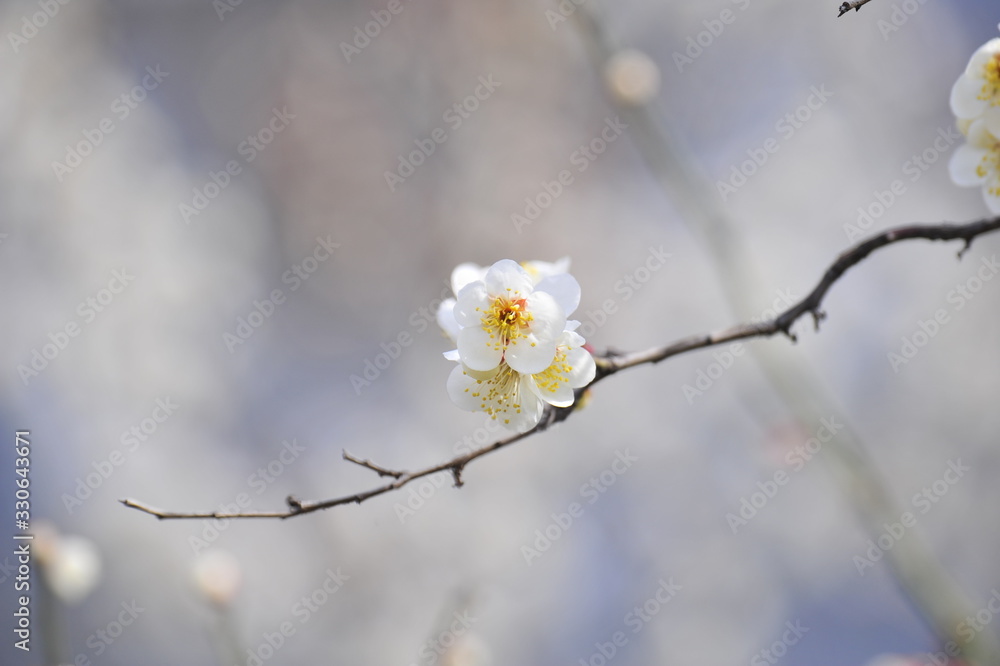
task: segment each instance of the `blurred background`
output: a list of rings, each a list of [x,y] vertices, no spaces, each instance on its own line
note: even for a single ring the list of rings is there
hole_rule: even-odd
[[[0,661],[19,664],[602,664],[927,663],[942,646],[891,574],[881,550],[925,542],[978,614],[973,634],[996,634],[1000,544],[996,526],[1000,376],[1000,283],[987,261],[1000,250],[1000,237],[984,236],[957,262],[958,244],[905,243],[877,253],[834,285],[819,334],[803,319],[797,345],[780,338],[689,354],[615,376],[594,387],[589,405],[562,425],[470,465],[459,491],[443,475],[368,501],[286,521],[161,521],[118,504],[126,496],[169,510],[282,509],[286,495],[316,500],[368,489],[382,480],[341,458],[342,449],[392,468],[416,469],[497,438],[480,414],[462,413],[446,397],[448,343],[431,318],[456,263],[569,258],[584,295],[577,317],[595,349],[637,350],[772,312],[807,294],[835,256],[862,236],[907,222],[972,221],[988,214],[979,191],[952,186],[946,162],[958,144],[947,96],[975,48],[998,34],[995,2],[875,2],[838,19],[836,0],[571,3],[173,1],[37,2],[0,5],[0,298],[5,318],[0,397],[4,506],[13,511],[16,430],[30,430],[34,544],[32,651],[16,650],[8,627]],[[868,531],[830,470],[821,417],[853,430],[890,496],[916,519],[901,538]],[[702,175],[701,190],[662,184],[645,121],[666,129],[680,146],[672,164]],[[16,560],[12,545],[0,551],[0,610],[12,626]],[[805,418],[779,389],[780,377],[813,406]],[[712,228],[690,212],[701,205],[728,220]]]

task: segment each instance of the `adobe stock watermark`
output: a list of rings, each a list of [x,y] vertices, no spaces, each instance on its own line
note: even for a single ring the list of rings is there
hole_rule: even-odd
[[[721,351],[713,352],[712,356],[714,360],[704,368],[699,368],[696,372],[693,384],[684,384],[681,388],[683,394],[689,405],[693,405],[695,400],[711,389],[727,370],[733,366],[738,358],[742,356],[745,350],[742,342],[737,342],[729,345]],[[751,318],[751,323],[757,323],[770,320],[797,302],[790,289],[777,290],[777,296],[770,306],[759,314]]]
[[[684,67],[690,65],[715,43],[716,39],[720,37],[728,25],[732,25],[739,15],[731,9],[725,8],[719,13],[718,17],[703,20],[702,24],[705,29],[692,36],[687,37],[684,53],[674,51],[672,56],[679,73],[683,72]],[[751,5],[751,0],[731,0],[741,12],[745,10]]]
[[[396,16],[406,9],[402,0],[389,0],[384,9],[375,9],[369,10],[373,20],[367,22],[362,26],[355,26],[351,42],[341,41],[339,47],[345,59],[348,64],[377,38],[382,34],[383,30],[387,28]],[[406,0],[408,3],[413,0]]]
[[[926,4],[927,0],[904,0],[900,3],[893,3],[891,12],[888,21],[880,18],[877,22],[877,26],[883,38],[886,42],[893,33],[898,32],[921,7]]]
[[[631,630],[630,634],[623,630],[615,631],[607,641],[594,643],[595,650],[588,656],[580,658],[578,662],[580,666],[605,666],[611,662],[629,642],[630,638],[641,632],[684,587],[674,582],[673,577],[661,578],[657,581],[658,586],[652,595],[626,613],[622,621],[625,628]]]
[[[593,334],[607,323],[611,317],[619,312],[619,304],[627,302],[651,280],[654,274],[660,271],[673,255],[664,251],[663,244],[657,247],[648,246],[646,259],[629,273],[625,274],[613,284],[613,291],[618,297],[605,299],[598,308],[581,312],[575,315],[581,324],[577,331],[583,337],[589,339]]]
[[[873,191],[873,200],[857,209],[858,216],[855,223],[845,223],[843,227],[848,241],[852,242],[864,236],[867,231],[908,191],[907,182],[914,184],[959,141],[964,137],[952,126],[938,128],[931,143],[919,153],[915,153],[900,166],[901,173],[907,180],[897,178],[890,182],[886,189]]]
[[[1000,591],[995,587],[990,590],[991,595],[987,603],[972,615],[967,616],[957,624],[953,633],[958,637],[960,641],[948,640],[941,651],[927,653],[927,663],[936,666],[947,666],[955,663],[954,659],[960,656],[964,646],[971,642],[975,636],[985,630],[1000,612]]]
[[[313,616],[329,603],[331,599],[351,577],[341,572],[340,566],[335,569],[328,568],[322,582],[308,594],[303,596],[291,606],[290,615],[298,622],[298,626],[291,620],[283,620],[274,631],[261,633],[261,640],[255,647],[247,648],[244,664],[248,666],[261,666],[273,658],[277,653],[297,631],[299,627],[306,624]]]
[[[19,32],[8,32],[8,40],[14,53],[18,54],[20,49],[39,33],[59,12],[62,6],[68,4],[71,0],[38,0],[37,5],[40,10],[22,18]]]
[[[852,560],[861,576],[865,575],[867,569],[872,567],[904,537],[908,530],[916,525],[917,515],[910,511],[904,511],[896,522],[883,524],[883,530],[876,538],[867,540],[867,548],[863,554],[854,556]],[[925,515],[972,469],[962,463],[961,458],[949,460],[941,477],[911,497],[911,506],[921,515]]]
[[[550,514],[551,522],[534,532],[534,539],[530,544],[522,545],[520,551],[529,567],[571,528],[584,514],[585,508],[583,503],[575,501],[569,504],[564,512]],[[615,452],[615,457],[609,466],[580,486],[579,494],[588,506],[596,503],[618,479],[638,461],[638,457],[631,454],[628,448]]]
[[[716,181],[716,188],[723,202],[745,185],[767,162],[770,158],[780,150],[782,143],[790,140],[835,94],[827,89],[824,83],[819,86],[812,86],[805,102],[778,119],[774,126],[774,130],[779,137],[769,137],[758,147],[747,149],[746,153],[748,158],[739,164],[732,166],[728,179]]]
[[[284,106],[280,110],[274,107],[271,116],[265,125],[256,132],[248,135],[236,146],[236,152],[243,160],[229,159],[218,171],[210,170],[204,185],[193,187],[191,203],[182,202],[178,204],[179,213],[185,224],[190,224],[192,219],[198,216],[233,182],[233,178],[242,173],[244,165],[252,163],[290,124],[297,117]]]
[[[389,342],[382,341],[379,346],[382,351],[364,359],[360,374],[352,373],[348,378],[356,395],[360,396],[363,390],[373,384],[413,343],[418,335],[423,333],[436,322],[436,313],[442,302],[451,295],[451,287],[446,283],[439,296],[411,313],[407,319],[410,328],[399,331]]]
[[[82,130],[82,139],[72,145],[66,144],[63,161],[54,160],[51,165],[56,179],[60,182],[82,164],[85,158],[92,154],[98,146],[128,118],[147,98],[149,93],[157,89],[162,82],[171,73],[160,70],[160,65],[145,67],[146,74],[142,77],[141,82],[117,97],[111,103],[109,109],[111,116],[102,117],[94,128],[86,128]]]
[[[442,127],[435,127],[425,137],[414,139],[415,149],[406,154],[398,154],[397,159],[397,168],[393,171],[386,170],[383,175],[390,192],[395,192],[398,186],[402,184],[436,152],[438,146],[447,141],[451,134]],[[445,109],[441,117],[452,133],[456,132],[502,84],[494,79],[493,74],[486,76],[479,76],[477,85],[469,95]]]
[[[232,514],[247,511],[253,504],[255,497],[262,494],[307,450],[294,439],[282,441],[278,454],[247,477],[246,484],[250,490],[254,491],[254,497],[246,492],[237,493],[232,502],[226,502],[219,505],[217,512]],[[231,525],[233,519],[204,519],[202,523],[202,528],[199,534],[190,536],[187,541],[195,556],[208,549]]]
[[[225,20],[227,14],[234,12],[236,8],[243,4],[243,0],[212,0],[212,6],[221,22]]]
[[[946,296],[946,302],[951,305],[951,312],[945,308],[938,308],[929,319],[919,319],[916,328],[912,334],[902,337],[898,352],[892,351],[887,354],[887,360],[894,373],[898,374],[903,366],[908,365],[952,319],[952,315],[962,310],[1000,270],[996,255],[989,257],[982,257],[974,275],[968,278],[965,282],[957,284]]]
[[[32,379],[39,376],[69,345],[71,340],[79,336],[86,326],[90,324],[135,280],[135,276],[129,273],[127,268],[113,270],[107,285],[79,303],[76,309],[77,318],[71,319],[61,327],[47,336],[48,341],[30,351],[30,361],[26,364],[22,363],[17,366],[17,372],[24,385],[28,386]]]
[[[148,416],[121,433],[119,440],[121,447],[114,449],[103,459],[91,463],[93,471],[82,477],[76,477],[73,494],[63,493],[61,497],[65,508],[70,515],[88,499],[112,476],[116,469],[124,464],[128,456],[135,452],[155,434],[158,430],[180,407],[180,403],[175,403],[171,396],[156,399],[154,407]]]
[[[561,169],[551,181],[543,180],[537,193],[533,196],[525,197],[525,206],[522,213],[513,213],[510,217],[515,230],[520,234],[526,226],[530,226],[540,217],[542,212],[551,207],[553,203],[566,189],[574,183],[575,175],[582,173],[617,140],[628,127],[617,115],[613,118],[605,118],[603,127],[591,140],[578,146],[568,157],[569,164],[573,169]]]
[[[762,649],[753,656],[750,661],[750,666],[764,666],[768,664],[773,665],[786,655],[791,647],[799,643],[805,634],[811,629],[802,625],[799,619],[784,623],[786,628],[781,637],[767,647]]]
[[[578,6],[582,5],[589,0],[558,0],[555,10],[547,9],[544,14],[551,30],[555,31],[558,25],[564,22],[576,12]]]
[[[122,610],[117,613],[116,617],[87,637],[85,644],[91,651],[93,658],[99,657],[107,651],[122,635],[127,627],[132,626],[141,614],[145,612],[145,608],[138,605],[137,600],[133,599],[129,602],[120,603]],[[78,653],[72,662],[73,666],[91,666],[92,662],[87,653]]]
[[[222,332],[222,341],[231,355],[236,349],[246,343],[263,324],[274,315],[277,309],[287,301],[287,295],[283,289],[275,287],[261,300],[254,300],[251,308],[248,313],[237,317],[234,330]],[[318,270],[321,265],[332,257],[341,244],[332,241],[330,234],[325,237],[318,237],[311,253],[282,273],[281,284],[288,285],[288,293],[295,293]]]
[[[456,611],[452,613],[452,620],[448,626],[432,638],[428,639],[420,649],[418,662],[412,662],[407,666],[413,666],[438,664],[441,657],[458,642],[461,637],[466,634],[477,621],[471,614],[470,610],[465,610],[460,613]]]
[[[791,469],[791,473],[783,469],[776,470],[770,479],[756,484],[758,489],[747,496],[741,497],[738,510],[727,513],[725,518],[734,535],[738,533],[739,529],[747,525],[778,493],[781,488],[789,483],[791,475],[799,472],[821,451],[824,444],[829,442],[844,428],[844,424],[838,422],[835,416],[820,419],[820,424],[813,437],[808,438],[802,445],[797,445],[785,455],[785,463]]]

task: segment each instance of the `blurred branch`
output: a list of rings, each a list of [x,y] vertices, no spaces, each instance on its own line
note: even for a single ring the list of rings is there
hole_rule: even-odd
[[[872,0],[853,0],[843,2],[839,9],[838,17],[852,10],[859,11],[861,7]]]
[[[825,296],[834,283],[850,268],[863,260],[877,249],[906,240],[921,239],[936,241],[964,240],[960,258],[977,236],[1000,229],[1000,217],[960,225],[949,224],[904,226],[888,230],[858,244],[841,254],[827,270],[815,288],[804,298],[771,320],[755,324],[742,324],[718,332],[687,337],[664,346],[634,353],[610,353],[596,357],[598,368],[596,377],[587,388],[578,390],[578,395],[597,382],[615,373],[646,363],[657,363],[678,354],[711,347],[735,340],[773,336],[780,333],[795,341],[791,327],[807,313],[811,315],[817,328],[824,315],[820,307]],[[547,409],[538,425],[530,430],[497,441],[487,446],[430,467],[411,472],[392,470],[344,452],[344,459],[374,472],[381,477],[390,476],[396,480],[366,491],[328,500],[302,501],[290,496],[287,500],[288,508],[282,511],[228,513],[219,511],[201,512],[170,512],[161,510],[131,499],[119,500],[126,506],[165,519],[289,518],[345,504],[360,503],[377,496],[398,490],[414,480],[439,473],[451,473],[456,487],[464,485],[461,476],[466,466],[476,459],[544,431],[550,426],[569,417],[580,403],[577,399],[571,407]]]

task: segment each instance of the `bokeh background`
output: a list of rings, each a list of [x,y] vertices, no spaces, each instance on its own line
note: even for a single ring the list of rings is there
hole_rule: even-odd
[[[740,235],[735,247],[758,279],[734,309],[723,296],[735,269],[713,257],[698,226],[642,159],[642,134],[630,125],[582,172],[572,155],[622,113],[576,15],[557,21],[558,3],[406,2],[318,2],[5,2],[0,9],[0,301],[4,315],[0,407],[5,442],[20,428],[32,431],[32,518],[41,536],[33,566],[35,632],[30,655],[14,649],[9,627],[0,650],[4,664],[232,664],[273,664],[602,664],[618,631],[611,663],[758,664],[796,621],[809,631],[770,658],[783,664],[870,663],[891,654],[924,661],[940,646],[881,561],[858,573],[869,540],[822,454],[796,471],[785,456],[821,426],[799,420],[747,352],[697,396],[684,393],[716,360],[711,349],[622,374],[595,386],[588,406],[561,426],[470,465],[459,491],[444,477],[366,502],[286,521],[159,521],[117,503],[126,496],[172,510],[211,510],[246,494],[253,509],[281,509],[288,494],[314,500],[367,489],[381,480],[341,459],[342,450],[407,470],[447,459],[464,442],[491,442],[481,416],[458,411],[445,395],[447,341],[427,317],[458,262],[570,258],[584,295],[579,313],[595,348],[639,349],[762,314],[786,293],[801,298],[850,241],[847,228],[897,179],[905,188],[865,232],[911,222],[970,221],[987,215],[979,192],[953,187],[935,138],[953,126],[947,94],[976,46],[997,35],[998,9],[992,1],[906,3],[879,0],[838,20],[835,1],[587,2],[613,41],[645,53],[660,71],[652,78],[644,60],[610,84],[640,87],[652,118],[681,139],[709,191],[769,138],[781,146],[736,192],[716,201]],[[746,345],[796,373],[809,372],[819,411],[854,428],[892,496],[919,519],[904,539],[924,539],[976,610],[1000,590],[1000,530],[996,529],[1000,376],[1000,279],[988,282],[958,310],[954,295],[1000,247],[1000,238],[986,236],[957,262],[957,246],[917,242],[887,248],[852,271],[830,292],[820,333],[801,321],[797,345],[778,338]],[[790,479],[735,535],[726,517],[779,470]],[[887,360],[940,308],[951,318],[908,363],[894,369]],[[446,137],[414,172],[390,189],[385,176],[438,127]],[[924,514],[912,502],[958,459],[972,468]],[[224,338],[277,288],[285,298],[240,345]],[[565,168],[574,178],[527,226],[512,221]],[[814,85],[832,93],[789,137],[776,124],[806,103]],[[36,375],[24,373],[33,356],[73,323],[80,329]],[[15,602],[12,546],[4,548],[0,607],[8,627]],[[12,520],[14,450],[0,446],[4,520]],[[676,60],[725,11],[731,20],[689,64]],[[672,580],[682,589],[643,623],[632,613]],[[559,537],[528,563],[525,553],[547,529]],[[75,167],[67,154],[90,136],[101,139]],[[378,355],[403,333],[411,340],[387,365]],[[575,501],[583,511],[566,530],[550,527]],[[930,149],[936,158],[916,176],[906,161]],[[339,245],[327,260],[310,263],[320,238]],[[657,271],[641,272],[653,248],[671,255]],[[377,361],[385,366],[367,386],[351,380]],[[159,399],[178,405],[162,423],[151,422]],[[620,474],[607,471],[625,451],[639,460]],[[337,568],[346,579],[332,595],[321,591]],[[470,104],[481,77],[500,84]],[[595,313],[610,298],[617,309],[601,326]],[[294,290],[287,270],[313,268]],[[117,629],[124,604],[143,611]],[[649,277],[638,290],[621,287],[625,277]],[[582,490],[604,471],[603,493]],[[367,24],[375,36],[347,50]],[[135,277],[122,290],[114,271]],[[323,600],[305,614],[302,597]]]

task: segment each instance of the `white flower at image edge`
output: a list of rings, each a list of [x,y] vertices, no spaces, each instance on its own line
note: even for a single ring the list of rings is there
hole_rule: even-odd
[[[964,187],[982,186],[984,199],[990,211],[995,214],[1000,214],[1000,139],[989,131],[984,119],[973,121],[967,128],[967,143],[959,147],[953,155],[949,163],[949,169],[952,180],[958,185]]]
[[[951,93],[950,106],[957,118],[970,120],[981,119],[985,121],[986,127],[995,135],[1000,136],[1000,38],[994,38],[979,48],[970,59],[966,69],[953,86]]]
[[[571,275],[563,273],[543,278],[536,284],[528,272],[513,260],[500,260],[490,267],[482,280],[466,284],[458,294],[453,314],[459,327],[457,338],[458,353],[463,364],[474,371],[490,371],[505,363],[514,371],[528,374],[541,372],[551,365],[556,352],[556,339],[566,329],[567,317],[579,306],[580,287]]]
[[[523,432],[535,426],[540,420],[546,403],[558,407],[570,407],[575,401],[574,389],[586,387],[595,377],[596,367],[593,357],[583,346],[585,341],[578,333],[567,330],[561,333],[557,339],[554,359],[548,367],[538,373],[520,373],[505,363],[489,371],[479,372],[460,364],[452,371],[447,383],[448,393],[455,404],[466,411],[482,411],[499,420],[507,427]],[[447,357],[458,361],[458,354],[452,351]]]
[[[542,279],[555,275],[567,273],[570,266],[570,260],[567,256],[555,262],[548,262],[535,260],[523,262],[522,266],[536,284]],[[458,265],[453,271],[451,277],[451,286],[453,294],[457,294],[470,283],[483,280],[489,268],[468,262]],[[455,298],[446,298],[441,304],[436,313],[437,322],[448,337],[453,341],[457,341],[458,333],[461,328],[455,318],[454,314]]]

